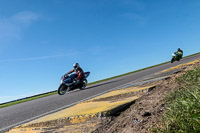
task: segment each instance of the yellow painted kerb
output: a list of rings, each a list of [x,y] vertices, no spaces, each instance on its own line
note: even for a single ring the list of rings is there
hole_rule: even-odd
[[[182,68],[180,67],[191,65],[196,63],[200,61],[200,59],[194,61],[187,63],[186,63],[172,67],[168,69],[161,71],[161,73],[167,72],[175,69]]]
[[[73,123],[80,122],[84,122],[87,118],[88,117],[94,116],[99,113],[108,111],[113,109],[119,106],[135,100],[139,97],[137,97],[135,96],[124,99],[120,99],[116,101],[103,101],[97,102],[93,100],[96,100],[112,96],[117,96],[115,95],[123,94],[140,91],[145,90],[152,87],[153,86],[149,86],[140,88],[135,87],[131,87],[123,89],[113,91],[102,95],[87,101],[77,104],[73,106],[60,111],[43,117],[36,120],[30,122],[25,125],[36,123],[44,122],[53,120],[66,118],[70,117],[72,118],[71,121]],[[75,117],[78,116],[80,117]]]
[[[131,87],[123,89],[112,91],[110,92],[94,98],[78,104],[55,113],[48,115],[32,121],[30,122],[15,128],[10,131],[10,132],[14,131],[27,130],[24,132],[28,132],[30,131],[34,133],[38,132],[38,130],[34,130],[33,128],[28,128],[29,126],[30,125],[34,124],[43,123],[56,120],[64,119],[68,119],[72,124],[75,123],[85,122],[86,120],[91,118],[101,113],[108,113],[114,109],[120,106],[134,101],[139,98],[138,96],[134,96],[126,98],[119,99],[115,101],[106,100],[102,101],[94,101],[103,98],[120,95],[120,94],[124,94],[134,92],[145,90],[154,86],[148,86],[146,87],[139,88],[137,87]],[[27,128],[23,128],[23,127],[27,127]]]
[[[71,122],[73,123],[78,122],[82,122],[86,120],[85,116],[93,115],[93,116],[98,113],[108,111],[119,106],[129,102],[133,101],[139,97],[132,97],[120,101],[112,102],[108,101],[98,102],[89,102],[81,103],[71,107],[55,113],[50,115],[46,116],[43,117],[33,121],[29,123],[26,124],[30,125],[28,124],[39,123],[53,120],[66,118],[68,117],[72,117]],[[80,116],[83,118],[76,119],[75,115],[76,116]],[[83,116],[85,117],[82,117]]]

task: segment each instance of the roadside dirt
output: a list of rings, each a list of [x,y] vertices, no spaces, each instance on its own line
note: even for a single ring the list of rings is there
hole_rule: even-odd
[[[156,82],[156,86],[153,90],[147,93],[140,98],[136,100],[135,104],[132,105],[126,110],[116,117],[110,117],[102,121],[98,126],[93,132],[94,133],[142,133],[151,132],[151,130],[155,127],[157,127],[162,118],[162,116],[165,111],[165,97],[173,90],[178,88],[178,84],[176,82],[176,78],[183,74],[186,71],[195,67],[200,66],[200,62],[198,62],[193,65],[190,65],[186,67],[181,68],[178,73],[173,74],[167,79]],[[144,85],[150,85],[155,84],[155,81],[154,83],[146,84]]]
[[[30,131],[33,133],[78,133],[76,132],[86,133],[90,132],[97,133],[142,133],[151,132],[152,129],[158,126],[162,118],[162,116],[165,111],[165,98],[172,90],[177,89],[179,85],[177,83],[175,79],[185,73],[186,71],[194,68],[195,67],[200,66],[200,61],[196,62],[196,63],[181,67],[175,70],[171,70],[164,73],[160,73],[154,76],[165,76],[169,75],[169,77],[165,79],[154,82],[143,84],[138,87],[156,86],[147,91],[134,92],[103,98],[96,100],[97,101],[105,101],[107,100],[116,101],[122,98],[125,98],[133,96],[142,96],[133,103],[133,104],[111,116],[100,116],[92,117],[87,120],[83,122],[77,123],[71,123],[67,122],[64,118],[60,123],[43,125],[37,125],[21,128],[19,127],[20,130],[12,130],[8,133],[14,133],[15,131],[19,131],[23,133],[27,133]]]
[[[101,132],[108,133],[116,132],[121,133],[126,133],[132,132],[137,133],[148,132],[151,127],[155,127],[157,123],[158,123],[160,119],[160,115],[162,115],[165,109],[164,99],[167,94],[174,88],[176,88],[177,84],[175,82],[175,75],[169,79],[165,81],[159,81],[160,83],[151,91],[147,93],[137,100],[136,100],[135,104],[131,105],[126,111],[122,112],[119,116],[108,119],[107,120],[102,122],[99,126],[94,132],[95,133],[103,133]]]

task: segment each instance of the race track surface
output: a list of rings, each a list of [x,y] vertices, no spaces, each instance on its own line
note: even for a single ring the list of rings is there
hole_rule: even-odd
[[[94,97],[110,90],[116,89],[120,86],[129,82],[133,81],[151,74],[156,73],[163,70],[174,66],[192,61],[193,61],[200,58],[200,54],[198,54],[181,60],[180,62],[174,62],[173,64],[169,63],[159,66],[145,70],[128,75],[99,83],[92,85],[88,86],[86,90],[76,90],[68,93],[62,96],[56,95],[54,95],[42,98],[27,102],[7,107],[0,109],[0,132],[2,132],[8,129],[30,121],[32,120],[51,113],[55,112],[73,105],[79,102],[83,101],[92,97]]]

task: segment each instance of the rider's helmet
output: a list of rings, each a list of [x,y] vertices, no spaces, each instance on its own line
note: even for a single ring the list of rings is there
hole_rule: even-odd
[[[177,51],[180,51],[181,49],[179,47]]]
[[[79,63],[74,63],[73,65],[74,69],[76,69],[80,67]]]

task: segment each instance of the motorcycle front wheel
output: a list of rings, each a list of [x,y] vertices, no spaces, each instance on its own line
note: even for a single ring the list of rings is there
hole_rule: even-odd
[[[58,93],[59,95],[63,95],[67,92],[68,88],[66,85],[62,84],[61,84],[58,89]]]
[[[173,57],[171,60],[171,64],[172,63],[175,61]]]

